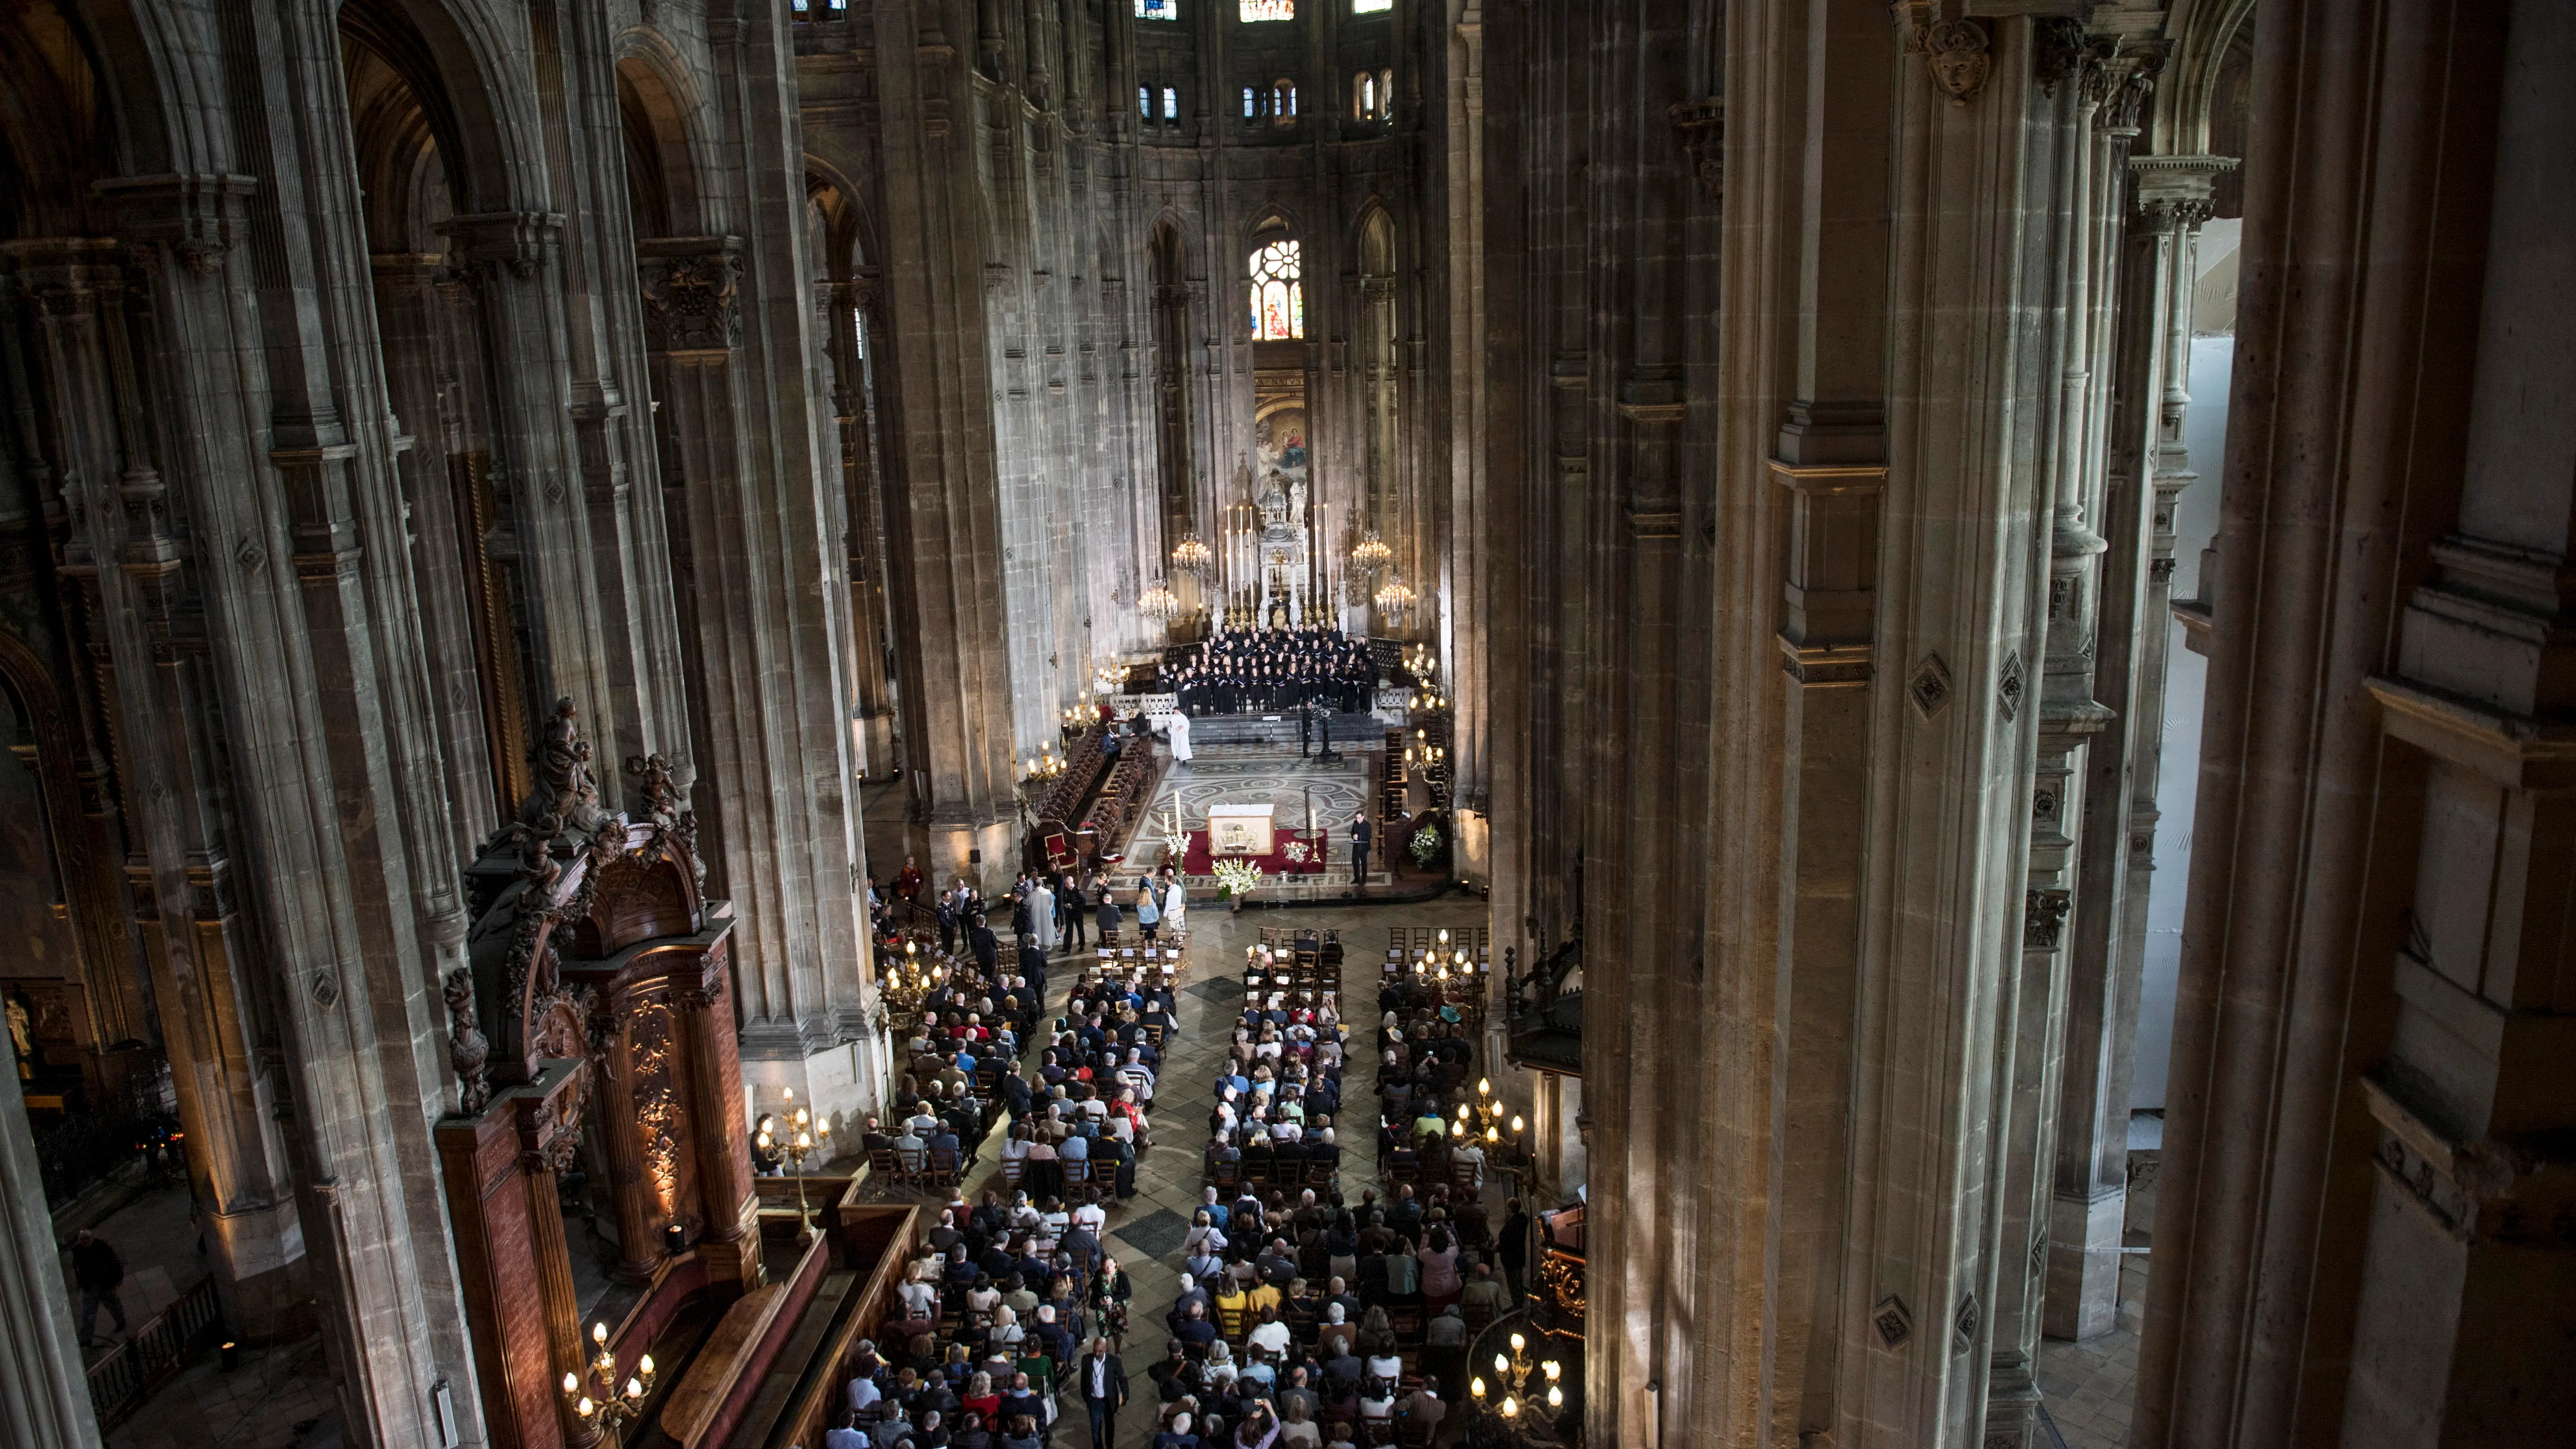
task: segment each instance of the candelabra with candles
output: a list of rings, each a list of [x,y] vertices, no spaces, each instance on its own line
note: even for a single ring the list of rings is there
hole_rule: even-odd
[[[782,1089],[790,1110],[784,1122],[766,1113],[760,1120],[757,1140],[764,1154],[783,1149],[792,1162],[797,1185],[800,1226],[797,1241],[800,1247],[811,1244],[816,1236],[808,1209],[805,1190],[805,1165],[809,1157],[828,1148],[829,1120],[815,1118],[807,1108],[795,1105],[793,1088]],[[781,1125],[788,1129],[790,1135],[782,1144],[776,1134]]]
[[[1552,1414],[1563,1407],[1562,1362],[1556,1359],[1532,1360],[1527,1353],[1527,1338],[1517,1330],[1509,1336],[1509,1353],[1497,1352],[1491,1362],[1496,1381],[1490,1388],[1482,1374],[1471,1379],[1470,1397],[1478,1409],[1495,1412],[1517,1430],[1525,1409],[1535,1409],[1537,1400],[1529,1395],[1533,1376],[1543,1379],[1545,1403]]]
[[[1147,617],[1166,623],[1184,610],[1177,596],[1160,580],[1155,580],[1138,599],[1138,609]]]
[[[597,1352],[581,1372],[566,1372],[561,1383],[562,1393],[573,1413],[584,1424],[597,1428],[606,1443],[616,1445],[625,1426],[639,1415],[655,1381],[656,1369],[650,1353],[641,1356],[634,1373],[626,1378],[622,1386],[618,1382],[618,1359],[608,1344],[608,1328],[604,1322],[596,1322],[590,1333]]]
[[[1356,571],[1367,576],[1373,576],[1390,565],[1393,558],[1393,551],[1380,537],[1376,529],[1370,529],[1365,532],[1363,541],[1352,550],[1351,562]]]
[[[903,959],[889,963],[883,971],[879,984],[879,1011],[876,1025],[880,1034],[890,1034],[894,1021],[912,1019],[920,1014],[929,996],[944,978],[947,965],[936,960],[924,961],[919,954],[919,940],[905,939]]]
[[[1375,592],[1373,599],[1378,609],[1391,618],[1409,613],[1417,601],[1414,592],[1390,571],[1385,583]]]
[[[1062,776],[1066,769],[1065,758],[1052,747],[1047,747],[1037,756],[1028,761],[1025,770],[1025,778],[1032,783],[1050,782]]]
[[[1194,575],[1204,575],[1210,566],[1212,559],[1211,549],[1197,538],[1194,531],[1185,534],[1172,553],[1172,563],[1175,568]]]

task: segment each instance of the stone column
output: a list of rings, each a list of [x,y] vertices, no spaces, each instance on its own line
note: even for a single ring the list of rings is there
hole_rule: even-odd
[[[2102,513],[2121,249],[2117,238],[2127,190],[2126,155],[2153,73],[2111,36],[2089,34],[2077,20],[2045,19],[2034,23],[2031,62],[2042,98],[2033,123],[2033,157],[2049,174],[2034,183],[2038,321],[2032,343],[2053,386],[2040,402],[2037,470],[2051,501],[2046,629],[2018,967],[2006,1005],[2011,1095],[1999,1114],[2005,1137],[1985,1441],[2022,1447],[2039,1441],[2036,1373],[2063,1056],[2070,937],[2066,927],[2078,884],[2079,843],[2103,828],[2083,787],[2092,742],[2117,716],[2094,695],[2105,540],[2092,524]],[[2116,796],[2109,803],[2110,828],[2120,829]]]
[[[2564,328],[2533,323],[2566,312],[2569,16],[2561,6],[2505,0],[2355,11],[2315,0],[2267,0],[2257,12],[2245,238],[2198,801],[2151,1274],[2130,1441],[2142,1449],[2280,1444],[2548,1443],[2576,1411],[2561,1352],[2572,1331],[2568,1185],[2531,1146],[2569,1131],[2563,890],[2567,852],[2564,648],[2571,470],[2565,409],[2533,405],[2564,390]]]
[[[994,380],[981,344],[986,306],[980,211],[972,189],[972,88],[936,8],[915,0],[896,0],[876,11],[881,115],[903,118],[883,135],[885,274],[892,279],[885,346],[892,404],[885,412],[889,567],[914,817],[931,839],[925,871],[937,879],[975,874],[989,892],[1005,887],[1016,864],[1013,794],[1016,758],[1005,604],[999,575],[1003,545],[991,402]]]
[[[2050,1219],[2044,1331],[2053,1338],[2089,1338],[2115,1326],[2126,1217],[2129,1103],[2161,759],[2165,667],[2175,499],[2192,480],[2180,438],[2188,398],[2189,327],[2197,227],[2208,214],[2211,180],[2233,162],[2210,156],[2133,158],[2139,208],[2127,241],[2114,393],[2121,402],[2109,460],[2109,538],[2100,591],[2095,696],[2113,715],[2088,756],[2084,792],[2095,814],[2082,839],[2069,931],[2070,971]]]
[[[451,807],[447,836],[450,860],[468,860],[517,805],[494,778],[473,638],[471,575],[462,553],[471,526],[460,516],[457,483],[450,475],[444,411],[440,404],[440,316],[445,304],[436,292],[446,275],[436,256],[399,253],[370,258],[389,401],[402,433],[396,467],[402,470],[418,599],[419,628]]]
[[[1889,684],[1876,646],[1881,510],[1888,475],[1884,393],[1888,330],[1888,187],[1895,53],[1877,0],[1765,6],[1766,45],[1730,62],[1728,140],[1743,169],[1727,208],[1748,242],[1727,290],[1780,298],[1773,318],[1735,323],[1726,365],[1759,370],[1770,386],[1745,390],[1746,429],[1774,428],[1764,458],[1727,456],[1730,475],[1784,518],[1787,546],[1776,587],[1774,655],[1786,679],[1774,727],[1744,729],[1742,781],[1720,807],[1721,819],[1761,820],[1766,794],[1777,788],[1778,834],[1746,846],[1741,893],[1711,900],[1711,936],[1741,943],[1740,1013],[1751,1041],[1768,1037],[1764,1068],[1780,1097],[1742,1115],[1741,1195],[1757,1201],[1776,1266],[1766,1294],[1773,1317],[1765,1352],[1741,1353],[1732,1378],[1766,1396],[1753,1411],[1776,1444],[1835,1429],[1846,1355],[1840,1298],[1847,1265],[1845,1234],[1868,778],[1854,763],[1869,758],[1874,696]],[[1758,570],[1765,519],[1750,506],[1730,511],[1720,540],[1736,570]],[[1777,943],[1765,954],[1758,892],[1776,889]],[[1739,1302],[1750,1304],[1760,1265],[1747,1263]]]
[[[2039,87],[2028,19],[1943,19],[1930,4],[1897,5],[1887,416],[1888,471],[1877,558],[1877,687],[1871,691],[1869,799],[1861,869],[1849,1214],[1838,1321],[1843,1332],[1835,1444],[1851,1446],[1967,1442],[1989,1434],[1988,1387],[1995,1355],[2019,1351],[2019,1326],[1996,1321],[2000,1279],[2030,1272],[2027,1234],[2013,1238],[2015,1118],[2032,1114],[2016,1076],[2026,888],[2051,550],[2049,520],[2064,484],[2030,449],[2032,419],[2061,404],[2066,354],[2050,350],[2071,253],[2051,249],[2051,220],[2068,189],[2050,161],[2082,140]]]
[[[62,554],[62,571],[83,599],[92,669],[110,712],[108,724],[122,788],[134,805],[127,866],[191,1158],[191,1173],[204,1192],[227,1310],[242,1333],[275,1332],[290,1304],[304,1296],[302,1232],[292,1197],[286,1144],[277,1122],[278,1086],[259,1065],[248,986],[236,967],[256,958],[236,897],[233,852],[225,847],[204,714],[215,706],[195,657],[169,646],[178,552],[162,473],[149,453],[129,348],[130,278],[103,242],[11,243],[22,284],[41,308],[51,419],[71,531]]]
[[[2576,946],[2570,946],[2567,889],[2576,848],[2576,753],[2566,726],[2576,708],[2576,423],[2564,405],[2576,376],[2564,326],[2576,301],[2576,90],[2576,12],[2534,0],[2516,0],[2463,15],[2462,110],[2495,129],[2492,196],[2456,522],[2430,549],[2433,572],[2407,598],[2392,668],[2369,681],[2389,738],[2421,755],[2396,767],[2420,775],[2420,804],[2391,790],[2393,808],[2420,809],[2407,942],[2390,957],[2356,959],[2358,973],[2394,969],[2392,1050],[2359,1081],[2377,1134],[2342,1440],[2407,1445],[2547,1443],[2576,1421],[2576,1387],[2563,1346],[2576,1341],[2576,1168],[2562,1147],[2576,1132]],[[2469,211],[2481,177],[2445,197],[2441,218]]]
[[[581,443],[574,430],[569,355],[562,291],[549,274],[560,262],[563,218],[556,213],[529,211],[458,216],[439,226],[481,309],[494,411],[493,491],[503,500],[504,521],[491,542],[491,552],[516,571],[539,698],[530,704],[540,711],[555,697],[571,697],[588,718],[613,721],[600,593],[592,575],[592,528],[580,474]]]
[[[1446,245],[1443,358],[1447,371],[1446,419],[1448,511],[1448,691],[1453,704],[1452,774],[1463,874],[1491,886],[1495,861],[1488,827],[1493,807],[1490,768],[1491,597],[1491,505],[1486,418],[1489,404],[1484,273],[1484,11],[1480,0],[1446,0],[1445,56],[1441,69],[1445,153],[1438,168],[1446,211],[1442,235]],[[1327,549],[1345,547],[1339,539],[1328,539]],[[1339,577],[1338,561],[1327,576]]]
[[[849,664],[854,690],[854,727],[858,733],[858,775],[869,780],[891,778],[896,774],[893,679],[886,666],[885,544],[875,430],[874,391],[862,331],[872,325],[880,284],[873,267],[852,280],[831,282],[825,287],[826,351],[832,371],[834,419],[840,431],[847,570],[851,614]]]
[[[98,1449],[100,1437],[88,1390],[62,1263],[16,1072],[0,1069],[0,1431],[11,1445],[31,1449]]]

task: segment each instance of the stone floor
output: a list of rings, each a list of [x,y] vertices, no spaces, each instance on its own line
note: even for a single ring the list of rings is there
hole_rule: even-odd
[[[2118,1449],[2127,1443],[2150,1258],[2135,1252],[2124,1259],[2116,1328],[2099,1336],[2079,1342],[2043,1339],[2036,1376],[2046,1411],[2066,1449]],[[2135,1177],[2127,1203],[2127,1243],[2133,1247],[2145,1247],[2154,1212],[2155,1192],[2152,1172]]]
[[[319,1335],[270,1348],[245,1347],[235,1368],[225,1373],[216,1355],[209,1353],[158,1392],[137,1416],[106,1436],[107,1449],[333,1449],[341,1443],[339,1412]]]

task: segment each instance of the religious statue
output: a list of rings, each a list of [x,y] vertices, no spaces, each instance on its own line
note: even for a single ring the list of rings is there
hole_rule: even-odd
[[[540,814],[551,814],[565,824],[584,832],[596,829],[600,818],[599,793],[591,775],[591,745],[579,736],[576,707],[569,697],[559,698],[543,729],[537,762],[540,782],[523,814],[532,824]]]
[[[458,1077],[460,1093],[459,1109],[463,1115],[472,1116],[481,1113],[490,1102],[489,1040],[480,1032],[473,975],[468,967],[452,968],[443,979],[442,994],[451,1014],[450,1062]]]
[[[1273,469],[1265,480],[1256,501],[1266,532],[1286,528],[1291,521],[1289,494],[1282,486],[1283,474]]]
[[[32,1037],[32,1018],[27,1004],[20,996],[12,995],[7,998],[6,1007],[7,1022],[19,1076],[23,1081],[32,1078],[35,1055],[35,1048]]]

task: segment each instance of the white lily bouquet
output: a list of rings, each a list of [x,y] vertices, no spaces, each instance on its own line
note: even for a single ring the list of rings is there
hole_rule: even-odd
[[[1246,896],[1258,886],[1263,874],[1262,867],[1250,859],[1241,857],[1226,857],[1215,862],[1213,872],[1220,883],[1221,895],[1238,899]]]

